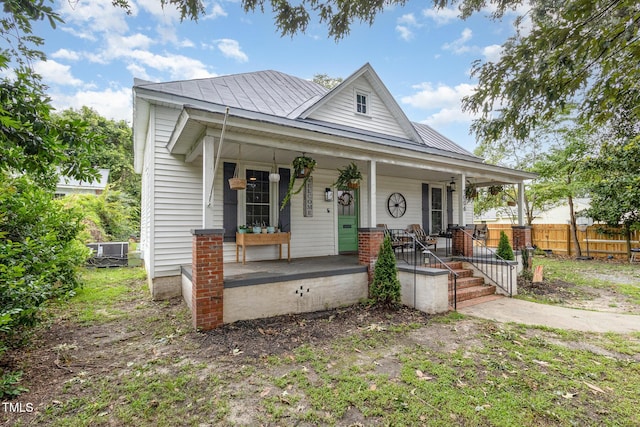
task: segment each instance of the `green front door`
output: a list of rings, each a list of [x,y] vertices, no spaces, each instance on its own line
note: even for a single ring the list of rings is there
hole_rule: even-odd
[[[338,190],[338,248],[340,253],[347,252],[357,252],[358,248],[358,198],[357,190]]]

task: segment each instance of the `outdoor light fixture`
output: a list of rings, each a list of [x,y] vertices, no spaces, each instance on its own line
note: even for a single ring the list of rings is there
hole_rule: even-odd
[[[452,177],[451,182],[450,181],[449,186],[452,192],[455,192],[456,190],[456,183],[454,177]]]
[[[326,188],[325,189],[325,201],[329,201],[328,202],[333,200],[333,190],[332,192],[331,188],[328,187]]]

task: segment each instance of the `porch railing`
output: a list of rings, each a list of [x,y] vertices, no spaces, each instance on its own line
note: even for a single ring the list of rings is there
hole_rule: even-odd
[[[392,246],[396,255],[396,259],[403,261],[412,266],[414,270],[414,281],[417,274],[417,269],[419,266],[423,267],[443,269],[448,270],[449,304],[455,311],[457,308],[457,282],[458,274],[452,269],[440,258],[421,242],[417,239],[415,235],[402,229],[389,229],[384,232],[391,240]]]
[[[509,262],[501,257],[493,250],[486,246],[483,241],[476,238],[465,230],[460,230],[473,240],[473,251],[471,256],[462,257],[465,261],[470,263],[483,274],[485,278],[508,294],[510,297],[513,296],[513,282],[515,266],[513,262]]]

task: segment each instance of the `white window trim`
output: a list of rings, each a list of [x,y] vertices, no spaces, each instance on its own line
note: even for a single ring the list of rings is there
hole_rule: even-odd
[[[429,222],[430,220],[429,228],[432,234],[434,229],[433,216],[433,189],[437,188],[441,190],[441,209],[439,210],[441,213],[441,219],[440,230],[446,230],[446,226],[442,223],[446,222],[446,189],[441,185],[437,185],[431,184],[429,190]]]
[[[353,103],[353,110],[356,115],[367,117],[371,117],[371,92],[367,90],[356,88],[354,88]],[[366,113],[358,112],[358,95],[365,96],[366,98]]]
[[[279,184],[270,182],[270,191],[269,198],[270,226],[277,226],[279,219],[279,207],[278,203],[279,191]],[[246,191],[238,191],[237,217],[238,225],[243,225],[246,221]],[[241,176],[246,176],[247,170],[252,170],[266,172],[271,172],[271,166],[251,164],[247,164],[245,165],[241,165],[239,172]]]

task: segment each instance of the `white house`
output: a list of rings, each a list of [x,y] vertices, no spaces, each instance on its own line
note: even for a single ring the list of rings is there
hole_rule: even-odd
[[[158,83],[136,80],[134,87],[134,127],[135,170],[142,175],[141,249],[153,296],[157,298],[181,294],[182,267],[191,265],[194,251],[192,230],[224,230],[223,258],[225,263],[236,263],[236,230],[239,225],[258,223],[277,226],[290,234],[291,256],[295,258],[330,256],[359,250],[358,230],[385,224],[390,228],[404,228],[411,224],[421,224],[427,233],[439,233],[450,224],[473,224],[473,207],[465,206],[464,187],[470,183],[480,186],[502,183],[522,184],[523,180],[533,178],[533,174],[488,164],[426,125],[410,121],[371,66],[367,63],[331,91],[311,81],[274,71],[264,71],[194,80]],[[302,153],[318,162],[310,184],[281,211],[279,207],[292,174],[291,161]],[[340,169],[354,161],[364,174],[360,189],[348,191],[354,201],[344,206],[343,192],[332,187]],[[247,261],[278,258],[278,249],[274,245],[247,249]],[[235,173],[249,180],[248,190],[231,190],[227,182]],[[281,179],[278,183],[269,181],[269,172],[279,172]],[[327,197],[327,190],[334,192],[334,197]]]
[[[108,183],[110,169],[98,169],[98,178],[93,181],[84,181],[73,178],[62,176],[61,175],[56,186],[55,195],[57,197],[62,197],[71,194],[90,194],[99,195],[104,191]]]

